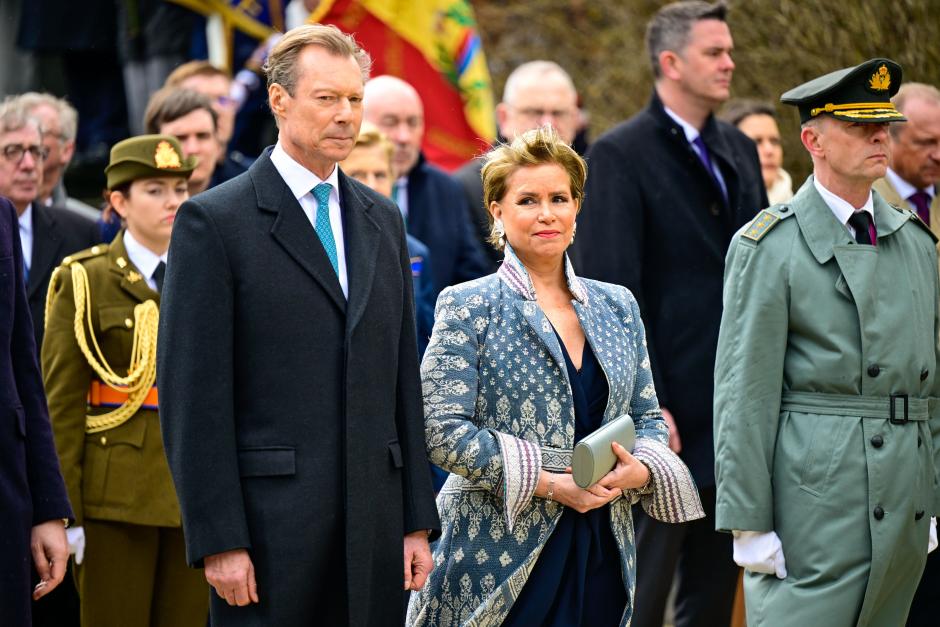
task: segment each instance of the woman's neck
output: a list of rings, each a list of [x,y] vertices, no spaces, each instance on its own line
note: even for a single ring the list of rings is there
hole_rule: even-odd
[[[169,243],[169,239],[163,240],[162,238],[158,239],[154,239],[145,237],[140,233],[128,227],[128,230],[139,244],[157,256],[162,257],[168,251]]]
[[[568,287],[565,272],[565,259],[563,255],[560,259],[542,260],[531,260],[520,257],[519,259],[525,268],[534,287],[536,294],[548,294],[560,291],[568,295]]]

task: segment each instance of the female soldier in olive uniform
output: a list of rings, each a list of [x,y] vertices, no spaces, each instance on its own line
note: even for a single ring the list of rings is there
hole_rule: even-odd
[[[129,139],[114,145],[107,173],[110,204],[128,226],[108,245],[100,245],[66,258],[51,278],[46,307],[46,334],[42,349],[43,372],[57,448],[76,521],[69,538],[75,553],[83,626],[205,626],[209,591],[202,572],[187,567],[178,505],[164,453],[158,416],[155,366],[160,294],[173,221],[178,207],[188,197],[186,183],[195,165],[192,159],[185,159],[176,138],[151,134]]]

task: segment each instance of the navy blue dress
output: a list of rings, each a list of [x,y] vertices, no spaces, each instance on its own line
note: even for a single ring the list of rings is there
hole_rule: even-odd
[[[619,625],[627,604],[627,596],[622,577],[619,550],[610,527],[609,507],[604,506],[582,514],[570,508],[566,508],[538,558],[531,574],[503,624],[518,627],[573,627],[577,626],[606,627]],[[581,371],[576,370],[559,336],[572,391],[575,414],[575,442],[580,440],[601,426],[608,399],[609,390],[606,378],[589,344],[585,341]]]

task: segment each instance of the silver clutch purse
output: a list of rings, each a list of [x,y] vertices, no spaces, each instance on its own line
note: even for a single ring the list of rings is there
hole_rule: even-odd
[[[616,466],[617,458],[611,447],[612,442],[617,442],[628,451],[633,452],[636,438],[635,424],[629,415],[623,415],[609,422],[581,440],[574,448],[571,467],[574,481],[580,488],[586,488],[595,483]]]

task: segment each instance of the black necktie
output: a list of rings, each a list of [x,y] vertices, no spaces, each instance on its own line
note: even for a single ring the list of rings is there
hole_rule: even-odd
[[[857,211],[852,214],[848,221],[849,225],[855,230],[855,238],[857,243],[869,245],[873,244],[870,233],[871,217],[867,211]]]
[[[152,277],[156,283],[158,292],[162,293],[163,286],[166,268],[166,264],[161,260],[152,275]]]

